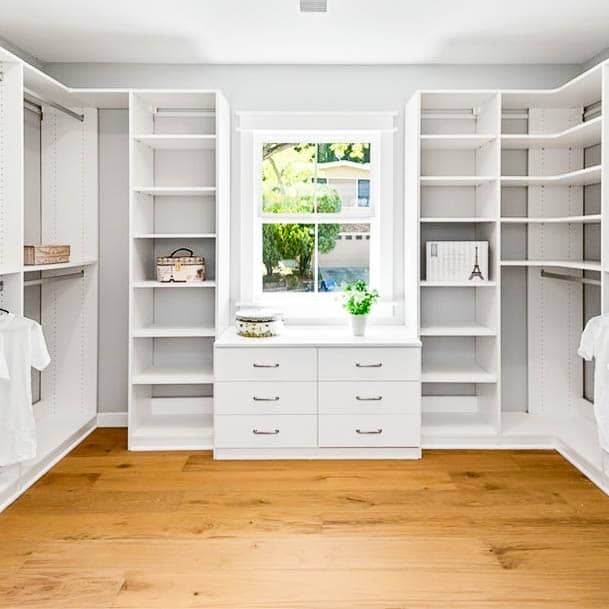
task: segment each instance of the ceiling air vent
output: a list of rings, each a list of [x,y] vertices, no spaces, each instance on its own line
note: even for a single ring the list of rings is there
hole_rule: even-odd
[[[300,11],[310,13],[314,12],[323,13],[327,12],[327,0],[300,0]]]

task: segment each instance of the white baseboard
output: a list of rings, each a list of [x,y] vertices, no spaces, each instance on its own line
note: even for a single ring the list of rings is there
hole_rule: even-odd
[[[103,412],[97,414],[97,426],[101,428],[126,428],[128,425],[128,416],[127,412]]]

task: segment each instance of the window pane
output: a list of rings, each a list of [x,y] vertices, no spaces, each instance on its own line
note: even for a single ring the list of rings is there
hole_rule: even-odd
[[[313,272],[315,240],[315,226],[311,224],[262,224],[262,258],[263,262],[262,275],[263,292],[314,292]]]
[[[342,291],[346,284],[359,280],[369,281],[370,249],[370,228],[368,224],[325,224],[318,226],[318,245],[319,249],[318,264],[318,291],[324,292]]]
[[[317,187],[314,181],[315,175],[315,144],[307,143],[264,143],[262,149],[262,185],[263,211],[269,213],[310,213],[314,211],[315,191]]]
[[[317,178],[326,180],[325,187],[321,187],[318,196],[318,211],[322,213],[342,212],[359,207],[369,207],[370,153],[370,143],[319,143],[317,149]],[[367,182],[367,189],[360,190],[360,182]]]

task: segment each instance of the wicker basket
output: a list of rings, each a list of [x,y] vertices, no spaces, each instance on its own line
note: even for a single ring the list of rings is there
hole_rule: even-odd
[[[205,260],[203,257],[194,255],[193,251],[187,248],[179,248],[166,257],[158,257],[156,266],[157,272],[157,281],[164,283],[182,283],[201,282],[205,280],[206,274]],[[179,256],[179,252],[185,252],[189,256]]]
[[[70,245],[26,245],[24,248],[24,265],[40,265],[66,263],[70,261],[70,257],[71,249]]]

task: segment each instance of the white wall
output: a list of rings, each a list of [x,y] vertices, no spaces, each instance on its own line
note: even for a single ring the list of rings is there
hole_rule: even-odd
[[[103,64],[47,64],[47,71],[66,84],[74,86],[109,87],[220,88],[226,95],[234,112],[242,110],[357,110],[394,111],[398,113],[394,166],[396,201],[401,201],[403,194],[403,107],[416,89],[449,88],[539,88],[557,86],[580,72],[580,65],[494,65],[314,66]],[[102,112],[100,120],[102,135],[100,158],[101,229],[102,233],[101,261],[100,374],[100,411],[126,410],[126,365],[127,331],[126,327],[127,309],[126,266],[120,267],[127,258],[127,203],[126,142],[116,130],[121,122],[126,133],[126,120],[107,117],[110,113]],[[232,172],[232,244],[239,244],[239,138],[233,129]],[[238,285],[238,251],[233,251],[232,287],[235,293]],[[398,214],[395,222],[402,222]]]

